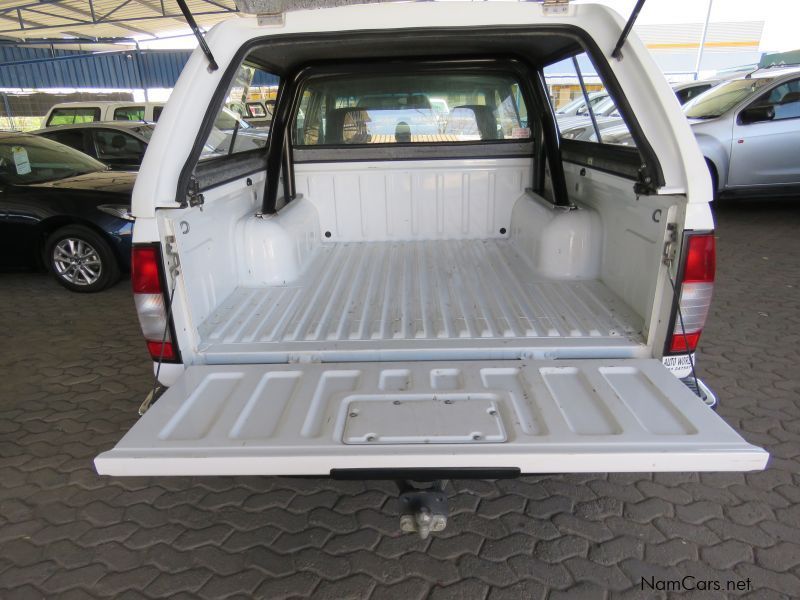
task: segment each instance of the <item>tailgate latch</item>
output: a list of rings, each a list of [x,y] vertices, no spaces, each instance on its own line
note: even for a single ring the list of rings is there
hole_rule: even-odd
[[[174,279],[180,272],[180,261],[176,238],[174,235],[167,235],[165,238],[164,250],[168,260],[168,267],[171,275]]]
[[[664,245],[662,256],[662,261],[664,265],[671,266],[676,258],[677,252],[677,225],[673,223],[668,223],[666,230],[666,239]]]

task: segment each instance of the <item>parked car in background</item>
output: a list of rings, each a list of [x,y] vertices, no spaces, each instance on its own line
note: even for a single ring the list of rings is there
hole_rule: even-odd
[[[102,162],[113,170],[138,171],[147,147],[156,125],[151,123],[123,121],[104,121],[57,126],[39,130],[32,133],[72,147]],[[220,113],[215,122],[215,126],[203,149],[202,157],[223,155],[229,152],[232,143],[238,151],[244,148],[251,149],[263,147],[266,143],[267,128],[253,126],[236,112],[226,108]]]
[[[720,79],[708,79],[674,84],[672,86],[680,104],[684,104],[691,99],[720,83]],[[559,126],[563,124],[568,127],[577,123],[577,121],[567,121],[564,117],[582,117],[589,119],[586,101],[583,96],[579,96],[555,111]],[[616,108],[606,90],[589,92],[589,104],[597,116],[609,116]]]
[[[555,110],[556,118],[560,118],[566,116],[579,116],[588,114],[586,101],[582,95],[580,95],[563,106]],[[589,105],[593,107],[610,97],[607,91],[596,91],[588,93],[589,101]]]
[[[763,69],[725,82],[707,91],[685,105],[684,110],[710,170],[714,192],[717,197],[744,195],[794,195],[800,192],[800,67]]]
[[[557,123],[562,136],[568,139],[591,140],[596,139],[594,124],[587,112],[574,116],[557,116]],[[619,125],[622,121],[614,101],[609,95],[602,100],[592,105],[592,109],[597,126],[601,133],[607,128]]]
[[[673,84],[672,87],[680,104],[682,105],[715,86],[719,84],[721,80],[717,79],[706,79]]]
[[[201,159],[222,156],[240,151],[264,148],[267,144],[270,126],[265,124],[253,125],[248,118],[244,117],[238,112],[223,106],[215,120],[208,138],[205,142],[201,154]]]
[[[32,132],[32,133],[77,149],[102,162],[115,170],[138,170],[154,128],[153,124],[125,121],[109,121],[57,126]]]
[[[55,104],[47,113],[44,122],[45,127],[102,121],[123,121],[156,122],[159,117],[164,106],[164,102],[148,102],[92,101],[86,102],[71,102]]]
[[[268,127],[271,125],[275,103],[274,99],[265,101],[248,101],[244,103],[231,103],[227,106],[230,110],[238,114],[249,123],[252,127]]]
[[[627,127],[621,117],[612,97],[607,97],[601,101],[592,105],[592,111],[603,142],[616,145],[631,145],[633,141]],[[591,141],[597,141],[597,132],[588,113],[572,117],[557,117],[558,126],[564,138]],[[703,80],[672,85],[679,103],[683,104],[690,99],[714,87],[721,80]]]
[[[132,221],[129,211],[135,174],[109,171],[106,166],[93,158],[70,147],[39,136],[10,132],[0,134],[0,264],[6,267],[46,267],[61,285],[75,292],[98,292],[115,283],[130,264]]]

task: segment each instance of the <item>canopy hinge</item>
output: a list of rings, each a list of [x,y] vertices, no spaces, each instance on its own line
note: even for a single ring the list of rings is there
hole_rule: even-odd
[[[653,182],[653,179],[648,169],[648,165],[643,163],[640,166],[637,172],[638,181],[634,185],[634,191],[636,195],[651,195],[656,193],[656,187]]]
[[[570,0],[542,0],[543,8],[543,14],[546,16],[555,16],[567,14]]]
[[[201,211],[204,203],[204,196],[199,189],[199,184],[196,178],[191,177],[187,187],[186,198],[182,204],[181,202],[181,208],[194,207],[201,207]]]

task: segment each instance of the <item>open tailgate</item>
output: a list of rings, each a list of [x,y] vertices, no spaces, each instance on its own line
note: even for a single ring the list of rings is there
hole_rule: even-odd
[[[112,449],[94,459],[98,473],[110,475],[330,475],[332,470],[383,469],[517,469],[523,473],[640,471],[739,471],[764,469],[769,454],[749,444],[655,359],[604,360],[321,363],[313,364],[191,366]]]

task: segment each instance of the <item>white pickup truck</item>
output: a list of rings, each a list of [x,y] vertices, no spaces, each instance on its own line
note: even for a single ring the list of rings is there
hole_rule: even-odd
[[[715,255],[709,172],[671,89],[635,35],[624,39],[624,19],[601,5],[429,2],[380,4],[259,14],[225,21],[207,33],[208,52],[194,51],[159,121],[134,190],[133,292],[159,382],[168,389],[113,449],[96,457],[97,472],[109,475],[293,475],[420,480],[565,472],[754,470],[766,467],[767,453],[747,443],[708,406],[714,396],[694,378],[691,361],[706,318],[714,281]],[[561,61],[594,69],[625,120],[635,144],[624,146],[560,138],[543,70]],[[200,158],[219,111],[245,100],[259,72],[279,75],[280,87],[266,148],[238,147],[234,135],[226,154]]]

